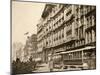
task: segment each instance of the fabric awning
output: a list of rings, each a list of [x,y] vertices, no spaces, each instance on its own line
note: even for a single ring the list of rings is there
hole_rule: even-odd
[[[83,48],[70,51],[62,52],[59,54],[65,54],[71,52],[80,51],[85,50],[94,49],[96,47],[94,46],[88,46],[84,48]]]

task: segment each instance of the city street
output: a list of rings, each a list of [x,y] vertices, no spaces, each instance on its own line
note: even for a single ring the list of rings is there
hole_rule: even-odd
[[[37,65],[40,67],[36,68],[36,70],[32,72],[49,72],[50,71],[49,68],[49,64],[44,63],[40,65]]]
[[[12,57],[13,73],[16,74],[22,74],[48,72],[57,72],[66,71],[85,70],[89,70],[96,69],[96,6],[84,5],[67,4],[51,3],[37,3],[33,2],[31,3],[25,2],[27,3],[21,2],[16,2],[16,0],[14,0],[12,3],[12,26],[12,34],[13,39],[12,44]]]
[[[50,72],[49,66],[48,62],[47,64],[45,63],[42,64],[37,66],[39,67],[35,69],[37,70],[33,71],[34,72]],[[57,69],[53,68],[53,71],[62,71],[62,69]]]

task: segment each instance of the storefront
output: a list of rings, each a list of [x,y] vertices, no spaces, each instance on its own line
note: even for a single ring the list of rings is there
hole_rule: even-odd
[[[53,67],[59,69],[63,68],[62,67],[62,56],[59,54],[55,55],[53,57]]]
[[[75,68],[79,68],[84,69],[84,65],[82,64],[87,64],[87,68],[88,67],[87,69],[94,69],[96,66],[95,67],[96,61],[95,56],[96,58],[96,52],[94,51],[96,51],[94,46],[88,46],[80,49],[70,50],[72,51],[61,52],[62,57],[63,61],[63,65],[66,70],[69,66]],[[86,67],[86,66],[85,65],[85,67]]]

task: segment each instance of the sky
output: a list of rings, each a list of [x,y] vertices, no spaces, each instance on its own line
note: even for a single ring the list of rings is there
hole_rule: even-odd
[[[38,23],[41,17],[41,15],[44,9],[45,5],[45,3],[39,3],[29,2],[25,2],[13,1],[12,4],[12,42],[20,42],[24,44],[25,44],[26,39],[28,35],[35,34],[37,33],[37,26],[36,26]],[[29,32],[29,34],[27,35],[23,35],[26,33]]]

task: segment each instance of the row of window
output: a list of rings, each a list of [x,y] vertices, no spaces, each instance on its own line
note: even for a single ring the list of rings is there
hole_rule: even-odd
[[[85,10],[86,14],[90,12],[96,8],[95,6],[84,6],[86,7]]]
[[[92,29],[91,31],[87,32],[86,33],[86,43],[89,43],[97,41],[96,40],[96,31]]]
[[[97,41],[96,40],[96,34],[94,30],[91,31],[93,32],[88,32],[86,35],[86,41],[87,39],[86,43],[89,43]],[[75,47],[80,46],[85,44],[85,40],[82,40],[78,41],[74,41],[76,42],[70,45],[67,45],[66,49],[74,48]],[[52,40],[52,39],[51,38],[51,40]],[[49,43],[48,42],[48,44],[49,44]]]
[[[75,30],[75,34],[77,38],[77,39],[81,39],[85,38],[84,34],[85,35],[83,26],[79,27],[81,28],[76,28]]]
[[[62,5],[60,4],[56,4],[54,8],[52,10],[52,16],[53,16],[58,13],[58,12],[62,7]]]
[[[44,46],[42,45],[49,46],[53,44],[58,44],[62,41],[64,40],[64,36],[65,37],[67,41],[72,39],[69,39],[72,37],[69,35],[72,35],[72,30],[70,30],[66,32],[66,37],[64,34],[64,29],[63,29],[57,33],[53,34],[54,35],[46,38],[48,39],[44,39],[45,44],[44,42],[44,44],[42,43],[43,41],[41,41],[40,46],[40,47]],[[83,26],[81,30],[81,27],[79,31],[77,28],[76,32],[76,36],[78,36],[78,38],[83,38],[84,37],[83,28]],[[82,43],[80,42],[78,42],[78,46],[79,45]],[[85,41],[81,41],[83,42]],[[64,42],[62,42],[62,43],[63,43]],[[77,46],[77,43],[76,44]]]
[[[63,22],[64,18],[63,13],[61,13],[61,14],[54,18],[52,22],[51,20],[45,27],[45,30],[43,30],[47,33],[51,31],[52,30],[54,30],[60,26]]]
[[[85,44],[85,40],[78,40],[80,41],[75,41],[75,47],[81,46]]]
[[[87,23],[86,25],[86,28],[96,25],[96,19],[95,15],[90,15],[92,16],[88,16],[86,19]]]
[[[77,59],[81,59],[82,57],[82,51],[77,51],[79,52],[74,52],[65,54],[63,58],[65,59],[63,60],[68,60]]]
[[[70,49],[73,48],[84,45],[85,44],[85,40],[80,40],[76,41],[70,44],[67,44],[66,49]]]
[[[53,36],[47,37],[46,43],[47,45],[51,45],[53,43],[54,45],[57,41],[59,43],[64,37],[64,30],[63,29],[53,34]]]
[[[55,16],[52,22],[51,20],[50,24],[47,24],[46,28],[46,32],[50,32],[48,31],[53,28],[54,31],[56,28],[57,28],[63,23],[64,19],[64,12],[60,12],[56,17]],[[71,14],[71,12],[72,10],[67,13]],[[52,27],[50,26],[53,22],[53,26]],[[60,5],[59,4],[59,6],[60,6]]]
[[[53,43],[51,42],[56,43],[54,42],[59,43],[59,41],[60,41],[65,37],[68,41],[68,38],[70,38],[73,32],[72,29],[72,23],[74,22],[68,22],[70,23],[67,22],[65,26],[65,28],[60,31],[61,30],[57,31],[59,32],[53,33],[53,36],[51,34],[52,37],[49,38],[47,35],[47,39],[43,42],[45,42],[45,45],[49,45]],[[43,35],[45,34],[46,35],[45,33],[47,33],[51,30],[59,27],[64,20],[64,16],[65,18],[64,14],[62,17],[62,13],[56,17],[55,18],[55,19],[49,22],[47,26],[46,24],[45,27],[43,31],[44,32]],[[75,35],[79,37],[77,38],[84,38],[84,25],[83,27],[85,20],[84,22],[84,18],[82,18],[75,21],[76,24],[75,27],[76,27],[75,30]],[[91,15],[93,16],[90,16],[86,18],[87,22],[86,27],[87,25],[87,27],[91,25],[95,25],[95,19],[96,21],[95,15]],[[72,10],[68,11],[70,12],[66,12],[66,17],[68,20],[69,15],[70,17],[72,13]],[[80,10],[80,12],[84,13],[83,12],[83,6]],[[87,32],[87,36],[91,37],[90,36],[90,33],[89,36]],[[79,27],[80,24],[80,29]],[[53,37],[53,39],[51,38]]]
[[[64,16],[62,17],[58,20],[56,20],[58,21],[54,23],[53,26],[53,30],[54,30],[60,26],[61,26],[64,20]],[[55,20],[54,19],[54,21],[55,21]]]
[[[71,19],[72,15],[72,10],[68,11],[70,12],[65,13],[64,17],[65,15],[65,21],[67,21]]]

